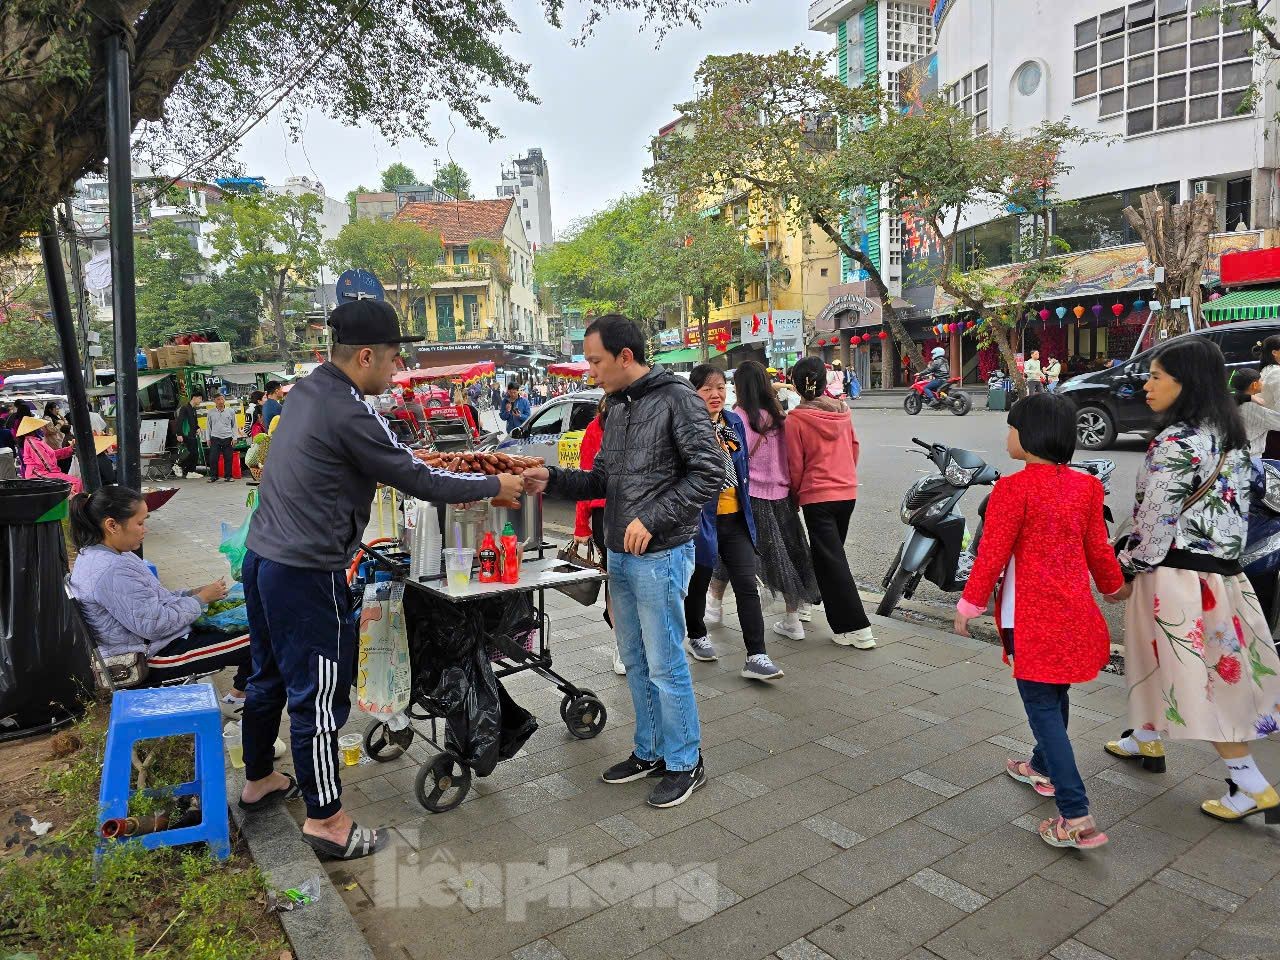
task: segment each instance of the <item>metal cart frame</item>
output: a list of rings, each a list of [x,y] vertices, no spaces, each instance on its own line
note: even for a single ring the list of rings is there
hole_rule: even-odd
[[[471,582],[460,594],[449,590],[444,574],[414,579],[408,575],[408,556],[405,552],[361,544],[363,555],[411,589],[424,591],[434,599],[461,604],[513,593],[533,593],[534,607],[539,621],[537,649],[518,660],[506,652],[494,665],[494,675],[498,680],[530,670],[552,684],[564,695],[560,708],[560,716],[573,738],[592,739],[606,727],[607,710],[594,691],[579,687],[555,671],[550,646],[550,620],[545,611],[545,590],[573,583],[605,580],[605,572],[584,567],[562,572],[554,568],[570,566],[554,556],[546,557],[547,543],[543,543],[526,549],[519,584]],[[417,736],[437,750],[437,757],[421,766],[414,785],[418,800],[428,812],[441,813],[459,806],[470,792],[472,770],[443,743],[438,725],[441,718],[431,697],[411,701],[405,712],[411,722],[407,727],[393,732],[383,720],[374,720],[364,732],[364,750],[374,761],[387,762],[402,756]],[[430,734],[415,727],[412,720],[431,721]]]

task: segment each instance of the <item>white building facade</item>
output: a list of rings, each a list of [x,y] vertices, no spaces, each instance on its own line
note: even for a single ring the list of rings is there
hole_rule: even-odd
[[[815,0],[809,5],[808,20],[810,29],[836,36],[840,80],[851,87],[860,86],[873,76],[896,103],[900,71],[928,56],[934,48],[934,21],[928,0]],[[876,265],[892,294],[899,294],[903,277],[902,257],[903,237],[900,219],[879,215],[880,203],[871,196],[852,199],[844,226],[847,237],[864,251]],[[841,283],[868,279],[856,264],[841,256]]]
[[[949,0],[938,8],[938,83],[990,128],[1023,131],[1045,121],[1067,119],[1080,128],[1104,134],[1107,140],[1073,148],[1067,160],[1073,169],[1057,187],[1059,198],[1077,203],[1059,216],[1057,231],[1076,251],[1136,242],[1119,211],[1155,185],[1177,202],[1206,191],[1217,196],[1219,231],[1257,230],[1274,227],[1280,212],[1280,194],[1276,180],[1280,143],[1267,130],[1277,105],[1271,87],[1253,113],[1237,112],[1257,69],[1249,56],[1254,39],[1233,25],[1224,25],[1216,18],[1195,16],[1210,0],[1144,0],[1119,5],[1113,0]]]
[[[541,148],[534,147],[528,150],[525,156],[515,159],[510,167],[506,167],[501,171],[502,181],[495,191],[498,198],[513,197],[531,248],[534,253],[552,244],[554,235],[552,222],[550,177],[547,163]]]

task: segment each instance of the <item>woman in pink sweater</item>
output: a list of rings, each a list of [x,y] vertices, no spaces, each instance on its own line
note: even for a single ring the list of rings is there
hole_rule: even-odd
[[[798,496],[808,529],[814,569],[826,614],[837,644],[869,649],[876,645],[870,622],[864,610],[843,549],[857,496],[856,470],[859,446],[848,409],[843,401],[823,396],[828,376],[821,358],[805,357],[794,366],[791,379],[804,402],[787,416],[785,425],[788,465],[792,492]]]
[[[772,626],[775,633],[798,641],[805,637],[802,621],[809,619],[808,607],[820,599],[810,555],[809,544],[797,509],[790,497],[790,480],[784,431],[785,415],[763,365],[756,361],[745,361],[735,370],[736,411],[742,419],[746,433],[751,476],[750,499],[757,530],[758,576],[765,586],[785,599],[786,618]],[[722,563],[717,565],[709,591],[706,619],[719,622],[722,617],[722,603],[729,577]]]
[[[56,450],[46,442],[44,428],[49,425],[47,421],[31,417],[25,417],[17,429],[17,436],[26,438],[23,448],[23,459],[26,478],[45,478],[65,481],[71,484],[71,493],[76,494],[82,492],[82,483],[80,479],[64,473],[59,468],[58,459],[72,455],[73,449],[72,445]]]

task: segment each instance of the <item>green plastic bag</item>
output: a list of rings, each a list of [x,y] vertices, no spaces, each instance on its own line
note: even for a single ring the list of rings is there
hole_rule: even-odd
[[[225,555],[230,563],[233,580],[241,581],[243,560],[247,551],[246,541],[251,521],[258,504],[257,491],[251,489],[246,500],[248,512],[242,524],[237,529],[224,521],[221,525],[222,540],[218,550]]]

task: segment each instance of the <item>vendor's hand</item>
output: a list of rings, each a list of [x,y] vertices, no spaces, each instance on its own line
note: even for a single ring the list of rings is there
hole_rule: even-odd
[[[652,539],[652,534],[638,517],[631,521],[624,532],[624,551],[637,556],[643,555]]]
[[[574,535],[574,542],[584,546],[592,542],[593,539],[591,535],[581,536]]]
[[[1133,586],[1131,582],[1126,582],[1122,588],[1114,593],[1103,597],[1106,602],[1114,604],[1122,603],[1128,600],[1131,595],[1133,590]]]
[[[968,626],[970,618],[966,616],[957,610],[953,624],[953,631],[960,636],[970,637]]]
[[[500,485],[500,491],[496,499],[513,501],[518,500],[526,485],[523,477],[512,474],[497,474]]]
[[[207,585],[195,591],[193,595],[203,603],[207,605],[223,599],[228,595],[228,586],[224,578]]]
[[[545,467],[534,467],[525,470],[523,477],[524,490],[529,493],[543,493],[547,488],[549,477],[549,470]]]

